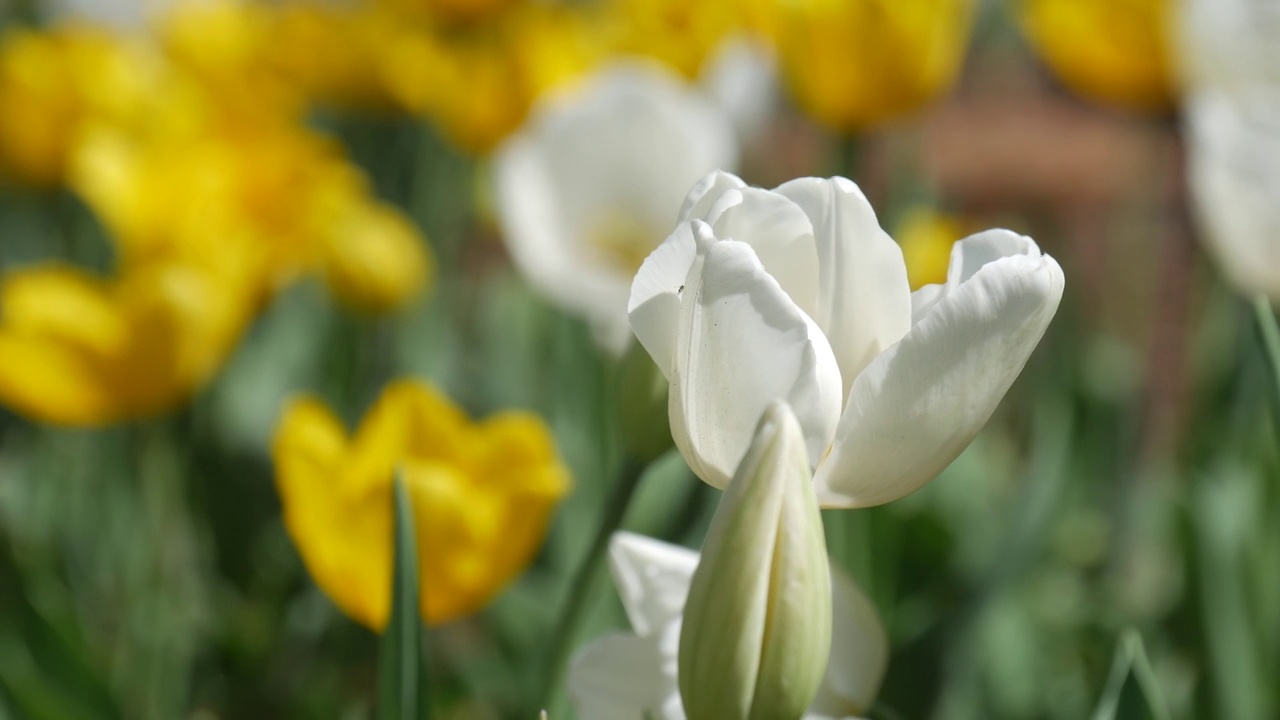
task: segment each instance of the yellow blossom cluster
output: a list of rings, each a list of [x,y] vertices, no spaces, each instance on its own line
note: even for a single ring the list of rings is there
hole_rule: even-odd
[[[0,369],[0,401],[32,417],[60,424],[101,425],[155,413],[181,402],[212,376],[263,303],[282,285],[309,272],[325,277],[338,296],[365,310],[388,310],[422,289],[431,270],[429,250],[419,231],[398,209],[375,198],[363,173],[345,159],[337,145],[303,125],[303,98],[278,76],[253,73],[239,23],[226,33],[217,15],[201,21],[175,14],[158,38],[72,24],[47,31],[16,30],[0,39],[0,106],[23,111],[0,113],[0,174],[33,185],[71,188],[99,218],[116,252],[112,274],[102,277],[61,264],[13,268],[0,277],[0,338],[6,361]]]

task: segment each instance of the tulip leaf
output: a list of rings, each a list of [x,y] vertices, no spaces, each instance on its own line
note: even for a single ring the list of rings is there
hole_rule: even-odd
[[[1274,415],[1273,422],[1280,426],[1280,330],[1274,310],[1269,299],[1265,296],[1260,296],[1254,299],[1255,319],[1260,342],[1266,359],[1270,378],[1268,391]]]
[[[393,522],[394,551],[391,614],[383,631],[380,650],[379,720],[422,720],[429,717],[426,675],[421,642],[422,629],[419,608],[419,579],[413,515],[402,476],[398,475],[394,483]]]
[[[1093,720],[1115,720],[1119,718],[1145,718],[1149,720],[1169,720],[1170,716],[1158,683],[1147,657],[1140,635],[1134,629],[1128,629],[1122,635],[1118,643],[1113,663],[1106,686],[1093,716]]]

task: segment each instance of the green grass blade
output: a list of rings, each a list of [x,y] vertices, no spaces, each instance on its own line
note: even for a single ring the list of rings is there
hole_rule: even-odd
[[[398,474],[394,486],[393,514],[394,560],[391,616],[383,632],[380,650],[379,720],[424,720],[429,717],[426,675],[421,646],[422,629],[419,608],[419,582],[416,540],[413,515],[402,478]]]
[[[1170,720],[1170,715],[1157,680],[1146,655],[1141,637],[1136,630],[1128,629],[1122,635],[1117,645],[1115,656],[1107,684],[1093,716],[1093,720],[1108,720],[1145,718],[1149,720]]]

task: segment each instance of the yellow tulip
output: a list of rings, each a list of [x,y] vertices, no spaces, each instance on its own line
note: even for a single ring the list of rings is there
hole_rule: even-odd
[[[61,425],[98,426],[160,413],[182,402],[213,376],[235,344],[253,312],[233,275],[219,276],[192,265],[156,264],[137,268],[116,279],[102,279],[70,267],[48,266],[12,271],[0,280],[0,403],[34,419]]]
[[[894,236],[900,244],[906,265],[909,283],[913,291],[925,285],[946,283],[952,246],[966,234],[961,222],[949,215],[924,207],[918,207],[912,209],[900,223]]]
[[[73,185],[110,229],[125,264],[178,258],[215,267],[233,261],[254,280],[257,297],[264,299],[281,286],[306,273],[321,272],[340,298],[364,310],[390,311],[419,292],[427,282],[431,260],[429,248],[415,226],[394,209],[373,199],[363,174],[339,155],[337,146],[300,128],[286,126],[258,131],[172,133],[160,127],[137,135],[107,127],[87,130],[73,162]]]
[[[501,413],[475,424],[435,388],[410,380],[390,384],[351,437],[332,413],[316,399],[296,399],[285,410],[273,443],[277,485],[283,503],[285,524],[315,582],[346,614],[374,630],[384,627],[390,608],[392,552],[392,485],[397,468],[402,472],[415,514],[421,578],[421,611],[428,624],[439,624],[477,611],[524,569],[538,551],[554,508],[569,488],[568,472],[558,458],[547,426],[537,417],[521,412]]]
[[[971,28],[975,4],[970,0],[770,0],[766,13],[778,48],[783,74],[800,107],[818,121],[840,132],[856,132],[914,111],[950,87],[961,68]]]
[[[1025,32],[1039,54],[1063,83],[1073,91],[1089,99],[1131,110],[1157,112],[1172,109],[1176,98],[1176,84],[1170,58],[1170,38],[1173,4],[1167,0],[1017,0]]]
[[[353,307],[371,312],[386,312],[401,306],[409,299],[417,295],[427,283],[432,271],[430,256],[425,254],[420,233],[405,215],[392,207],[358,199],[352,199],[336,208],[322,240],[322,271],[331,290],[338,298]]]
[[[157,69],[139,45],[120,41],[103,30],[72,26],[50,34],[24,30],[11,31],[0,37],[0,107],[6,110],[0,114],[0,168],[23,182],[48,186],[60,183],[81,125],[87,116],[120,117],[142,101]]]
[[[483,25],[463,28],[424,25],[404,27],[385,55],[384,72],[388,86],[404,108],[430,117],[448,140],[470,153],[485,154],[522,123],[535,99],[585,72],[599,55],[584,19],[566,8],[536,5],[517,7]]]
[[[696,3],[685,0],[606,0],[600,23],[610,50],[617,53],[640,55],[656,58],[692,80],[697,77],[705,60],[731,32],[743,29],[745,3],[740,0],[704,0]]]
[[[278,8],[274,21],[274,32],[268,53],[271,69],[279,73],[302,92],[309,100],[345,108],[384,111],[399,109],[395,96],[391,94],[382,74],[383,58],[387,50],[388,40],[398,34],[397,25],[402,19],[375,7],[329,7],[313,5],[286,5]]]
[[[453,22],[476,22],[485,20],[509,7],[525,2],[525,0],[377,0],[382,7],[408,15],[426,16],[431,19]]]
[[[204,92],[215,98],[220,110],[232,109],[242,115],[264,119],[276,119],[300,122],[305,108],[305,92],[280,73],[273,71],[273,57],[281,40],[276,11],[268,5],[234,0],[227,2],[201,3],[181,3],[164,15],[157,29],[166,57],[182,72],[196,79]]]

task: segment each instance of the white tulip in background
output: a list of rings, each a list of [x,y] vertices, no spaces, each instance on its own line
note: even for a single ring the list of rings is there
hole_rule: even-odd
[[[630,337],[625,308],[632,278],[645,257],[668,235],[686,189],[713,168],[736,165],[737,146],[730,119],[711,101],[676,75],[656,64],[637,61],[612,65],[563,93],[551,95],[536,107],[525,125],[496,152],[494,163],[497,213],[504,237],[515,263],[536,289],[566,310],[588,318],[603,346],[620,354]]]
[[[1228,280],[1246,294],[1262,293],[1280,302],[1280,41],[1280,3],[1249,0],[1186,0],[1183,9],[1183,61],[1187,83],[1184,111],[1187,129],[1189,179],[1202,238]]]
[[[722,42],[703,67],[698,82],[704,92],[722,108],[733,124],[743,145],[749,145],[760,140],[775,117],[779,103],[780,92],[776,59],[771,48],[760,39],[745,35],[731,37]]]
[[[815,491],[823,507],[865,507],[892,501],[918,489],[950,464],[984,425],[1034,350],[1058,307],[1065,282],[1060,267],[1029,238],[1004,230],[990,230],[964,239],[954,246],[947,282],[910,292],[901,250],[882,229],[862,192],[847,178],[798,178],[771,191],[748,187],[736,176],[716,171],[699,182],[685,200],[677,229],[645,262],[634,281],[628,309],[633,330],[670,382],[669,408],[673,438],[692,469],[713,486],[724,487],[746,450],[757,421],[768,404],[780,399],[790,404],[804,431],[811,461],[816,466]]]
[[[643,716],[660,720],[685,720],[678,689],[678,649],[683,607],[700,557],[692,550],[633,534],[617,533],[610,544],[610,559],[614,580],[634,633],[617,632],[602,636],[583,648],[573,660],[568,683],[580,720],[634,720]],[[832,565],[831,580],[833,616],[830,652],[826,672],[806,718],[813,720],[861,717],[872,707],[888,663],[887,637],[872,603],[842,571]]]
[[[1253,99],[1224,92],[1202,91],[1189,95],[1184,110],[1188,123],[1188,162],[1189,178],[1203,240],[1228,280],[1245,294],[1263,293],[1275,301],[1280,301],[1280,96],[1257,95]]]

